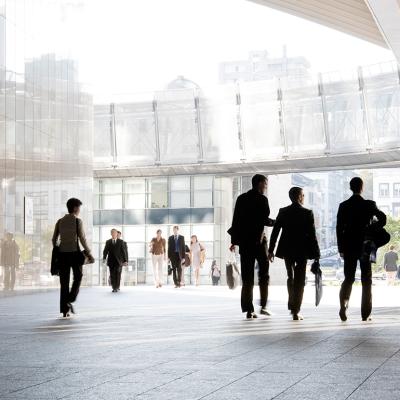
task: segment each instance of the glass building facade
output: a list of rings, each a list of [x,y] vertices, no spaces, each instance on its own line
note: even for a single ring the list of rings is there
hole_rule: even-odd
[[[220,266],[225,260],[224,250],[228,248],[226,231],[230,222],[232,203],[232,177],[198,176],[178,176],[143,178],[103,179],[95,179],[94,208],[94,247],[97,260],[98,284],[105,284],[107,277],[106,268],[101,265],[102,251],[106,240],[110,238],[110,229],[115,228],[121,230],[123,238],[128,244],[130,266],[125,273],[125,284],[146,283],[152,282],[152,267],[149,243],[156,234],[156,229],[161,229],[165,238],[172,234],[173,225],[179,225],[181,234],[185,236],[186,245],[190,245],[190,235],[196,235],[206,250],[206,259],[202,273],[202,282],[207,282],[212,260],[217,260]],[[187,283],[191,282],[191,270],[186,268]]]
[[[11,231],[20,249],[20,267],[17,271],[17,286],[48,286],[58,281],[49,275],[49,264],[51,252],[51,238],[55,222],[66,212],[65,201],[72,196],[80,198],[84,204],[82,216],[90,239],[92,230],[92,202],[93,111],[92,98],[79,81],[77,65],[70,55],[63,39],[67,23],[66,15],[69,5],[65,2],[42,0],[0,0],[0,194],[0,236]],[[85,282],[91,283],[90,267],[85,273]]]

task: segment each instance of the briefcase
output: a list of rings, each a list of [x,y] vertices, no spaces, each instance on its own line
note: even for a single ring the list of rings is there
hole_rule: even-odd
[[[311,272],[314,274],[315,278],[315,305],[318,306],[321,300],[323,293],[322,270],[321,272],[319,261],[314,261],[312,264],[311,268]]]
[[[60,253],[59,248],[58,246],[54,246],[52,251],[51,262],[51,269],[50,271],[52,276],[58,276],[60,271]]]

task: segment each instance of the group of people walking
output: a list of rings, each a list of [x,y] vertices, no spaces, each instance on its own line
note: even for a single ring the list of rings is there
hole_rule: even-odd
[[[231,228],[227,231],[231,236],[231,252],[239,245],[242,282],[241,307],[247,319],[257,318],[253,303],[254,270],[255,260],[258,264],[258,278],[260,293],[260,314],[272,315],[267,308],[269,275],[269,263],[274,261],[275,256],[284,260],[287,272],[288,307],[294,320],[302,320],[303,316],[300,313],[305,285],[307,260],[312,259],[318,264],[320,255],[312,211],[304,207],[304,193],[301,187],[292,187],[289,191],[290,205],[279,210],[276,220],[270,218],[270,211],[268,199],[265,195],[267,187],[267,177],[257,174],[252,179],[252,189],[237,198]],[[351,197],[339,205],[336,230],[339,254],[344,261],[344,279],[339,294],[340,306],[339,315],[342,321],[346,321],[349,301],[358,262],[361,269],[362,294],[361,315],[363,321],[369,320],[372,308],[372,274],[371,261],[375,259],[377,246],[381,245],[377,239],[386,223],[386,215],[378,209],[375,202],[362,198],[363,184],[362,178],[356,177],[350,181]],[[273,227],[269,245],[268,245],[264,226]],[[277,241],[278,245],[275,253]]]
[[[238,197],[235,206],[231,228],[227,231],[231,237],[231,252],[239,245],[242,283],[241,307],[247,319],[257,318],[253,303],[254,272],[256,260],[258,267],[258,280],[260,292],[260,314],[270,316],[271,312],[267,309],[269,278],[269,263],[274,261],[275,256],[284,260],[287,272],[288,307],[295,321],[303,319],[300,313],[305,283],[307,260],[313,259],[318,263],[320,253],[312,211],[304,207],[304,193],[301,187],[292,187],[289,191],[290,205],[279,210],[276,220],[271,218],[268,199],[265,195],[267,187],[267,177],[257,174],[252,179],[252,189]],[[358,262],[361,268],[362,293],[361,316],[364,321],[369,320],[372,308],[372,278],[371,261],[375,260],[377,247],[383,245],[376,239],[386,223],[386,215],[378,209],[374,201],[364,199],[361,195],[363,191],[363,181],[358,176],[350,180],[350,189],[353,194],[349,199],[340,204],[337,216],[337,242],[340,255],[344,260],[344,279],[340,291],[340,309],[339,314],[342,321],[347,321],[347,311]],[[94,259],[88,246],[82,222],[79,218],[81,203],[80,199],[72,198],[67,201],[68,213],[56,223],[52,240],[53,244],[58,249],[60,285],[60,311],[65,317],[74,312],[73,304],[77,297],[82,277],[82,263],[93,263]],[[158,288],[163,286],[165,262],[169,260],[175,288],[184,286],[183,268],[189,264],[194,268],[196,285],[200,284],[200,271],[205,259],[205,248],[198,240],[196,235],[192,235],[190,247],[186,246],[184,236],[179,234],[179,227],[174,225],[172,234],[166,242],[159,228],[149,245],[153,266],[154,285]],[[119,292],[122,267],[128,264],[128,248],[119,231],[112,228],[110,239],[106,242],[103,252],[103,262],[107,264],[110,270],[110,281],[113,292]],[[222,273],[215,260],[211,267],[210,276],[214,285],[218,284]],[[273,228],[269,245],[265,232],[265,226]],[[397,261],[392,254],[385,256],[386,265]],[[73,273],[73,285],[69,287],[71,268]],[[83,256],[80,249],[79,242],[84,249]]]

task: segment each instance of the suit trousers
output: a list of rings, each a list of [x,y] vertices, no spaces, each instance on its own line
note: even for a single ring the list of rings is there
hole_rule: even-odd
[[[16,267],[14,266],[4,266],[4,290],[13,290],[15,285],[16,277]]]
[[[269,272],[269,262],[267,256],[267,242],[263,241],[262,243],[250,247],[241,245],[239,248],[240,252],[242,284],[241,299],[241,304],[242,312],[254,312],[253,299],[254,278],[255,262],[257,259],[258,265],[258,281],[260,293],[260,304],[262,308],[266,307],[268,296]]]
[[[173,271],[173,279],[175,286],[180,286],[181,284],[182,272],[182,268],[181,259],[179,253],[174,253],[173,252],[170,258],[171,264]]]
[[[305,282],[306,275],[306,271],[307,259],[300,259],[286,258],[284,259],[287,272],[287,279],[288,301],[288,308],[292,314],[298,314],[301,308],[303,298]]]
[[[368,255],[360,256],[356,254],[348,254],[344,253],[344,280],[341,286],[340,295],[340,303],[341,307],[347,307],[351,294],[353,284],[355,280],[355,276],[357,267],[357,262],[360,262],[362,288],[361,311],[361,315],[363,319],[370,316],[372,309],[372,272],[371,263]]]
[[[110,275],[111,285],[113,290],[117,290],[120,289],[120,285],[122,270],[122,266],[118,264],[114,264],[116,265],[109,265]]]
[[[61,288],[60,291],[60,312],[64,313],[69,311],[68,303],[73,303],[76,299],[78,295],[83,274],[82,271],[82,265],[77,265],[77,252],[60,252],[60,270],[59,275]],[[73,284],[70,290],[70,276],[71,268],[73,273]]]

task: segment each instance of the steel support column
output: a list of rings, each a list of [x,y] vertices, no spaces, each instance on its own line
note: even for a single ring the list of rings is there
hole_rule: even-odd
[[[365,121],[365,125],[367,136],[367,145],[366,149],[367,151],[371,151],[373,147],[370,121],[368,103],[365,91],[365,86],[363,77],[362,68],[358,66],[358,78],[360,94],[364,120]]]
[[[158,117],[157,100],[153,98],[153,109],[154,125],[155,141],[156,149],[155,147],[156,152],[155,157],[155,162],[156,166],[161,164],[160,153],[160,141],[159,132]]]
[[[325,96],[323,82],[321,73],[319,73],[318,76],[318,86],[319,96],[321,97],[322,111],[323,119],[324,133],[326,144],[325,154],[330,154],[331,150],[331,144],[330,137],[328,120],[328,116],[326,104],[326,98]]]

